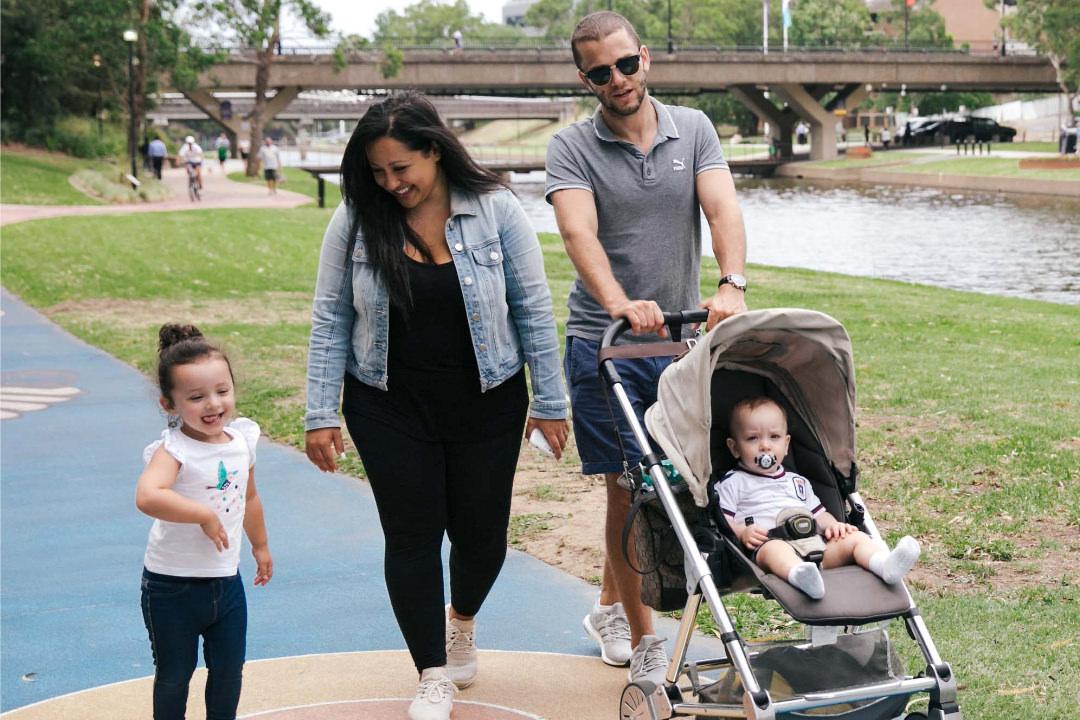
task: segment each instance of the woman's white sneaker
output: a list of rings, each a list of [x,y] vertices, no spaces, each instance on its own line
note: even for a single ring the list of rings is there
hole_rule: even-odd
[[[451,618],[448,605],[446,611],[446,630],[445,645],[447,661],[446,669],[449,677],[459,689],[464,689],[473,683],[477,674],[478,658],[475,640],[475,620],[463,620]]]
[[[452,708],[453,697],[457,689],[451,680],[444,667],[426,668],[422,673],[417,691],[408,711],[409,720],[449,720]]]

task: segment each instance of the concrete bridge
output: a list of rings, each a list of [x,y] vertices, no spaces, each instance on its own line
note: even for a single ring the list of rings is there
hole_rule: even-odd
[[[436,96],[431,98],[442,117],[446,120],[537,119],[565,122],[573,117],[578,106],[575,98],[512,98]],[[306,124],[314,120],[358,120],[371,105],[383,98],[369,96],[337,97],[320,97],[314,94],[302,93],[276,114],[276,119],[295,121]],[[211,117],[183,94],[170,94],[158,99],[156,107],[147,113],[147,117],[156,122],[206,119]],[[249,95],[217,93],[213,95],[212,103],[218,106],[227,99],[232,105],[232,114],[241,118],[249,115],[254,105],[253,97]]]
[[[1035,56],[976,56],[958,52],[843,51],[777,52],[689,49],[673,53],[655,52],[648,83],[655,92],[682,94],[723,91],[732,93],[769,126],[782,158],[791,158],[791,132],[800,118],[811,127],[811,157],[816,160],[836,157],[836,112],[857,106],[871,90],[939,90],[1008,92],[1056,92],[1055,72],[1046,58]],[[483,94],[513,96],[585,94],[567,49],[477,48],[455,53],[446,48],[404,51],[402,69],[392,78],[382,77],[380,51],[353,53],[343,69],[336,67],[330,54],[299,54],[275,56],[272,83],[279,88],[268,109],[270,118],[286,109],[302,89],[349,89],[375,94],[412,87],[434,95]],[[252,89],[256,70],[254,57],[236,51],[229,60],[210,69],[200,78],[200,86],[225,90]],[[185,94],[210,117],[222,123],[213,97],[206,91],[189,91]],[[787,103],[778,109],[767,92]],[[231,132],[239,132],[242,121],[232,120]],[[822,99],[836,93],[826,104]]]

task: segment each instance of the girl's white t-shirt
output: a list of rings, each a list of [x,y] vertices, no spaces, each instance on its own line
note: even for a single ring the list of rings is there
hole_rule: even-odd
[[[184,434],[179,427],[163,430],[161,438],[146,447],[143,457],[147,464],[160,445],[181,465],[173,490],[185,497],[212,508],[218,516],[228,535],[229,547],[220,553],[198,524],[171,522],[155,519],[150,531],[144,561],[146,569],[159,574],[183,577],[230,577],[238,571],[249,470],[255,464],[256,446],[260,433],[259,427],[254,421],[239,417],[224,428],[231,442],[218,444],[199,441]]]

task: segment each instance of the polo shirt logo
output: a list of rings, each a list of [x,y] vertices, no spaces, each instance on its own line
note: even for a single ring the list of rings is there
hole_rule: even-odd
[[[673,159],[673,171],[678,172],[683,171],[685,168],[684,160],[680,159]]]

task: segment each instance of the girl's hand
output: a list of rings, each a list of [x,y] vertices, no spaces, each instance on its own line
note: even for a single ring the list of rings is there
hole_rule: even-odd
[[[768,533],[760,527],[756,525],[745,526],[740,534],[740,538],[745,546],[753,550],[759,547],[768,540]]]
[[[205,535],[214,543],[218,553],[229,547],[228,534],[215,513],[212,518],[200,524],[200,526]]]
[[[330,427],[306,431],[305,436],[305,452],[310,461],[319,469],[325,472],[336,472],[336,459],[345,452],[340,428]]]
[[[265,586],[271,579],[273,575],[273,562],[268,548],[265,544],[259,547],[252,546],[252,553],[255,559],[257,566],[254,582],[255,586]]]
[[[857,528],[850,524],[841,522],[838,522],[826,528],[824,534],[827,541],[843,539],[850,534],[858,532]]]
[[[550,446],[556,459],[560,459],[568,437],[568,422],[564,419],[544,419],[529,417],[525,429],[525,437],[529,436],[534,428],[539,428]]]

